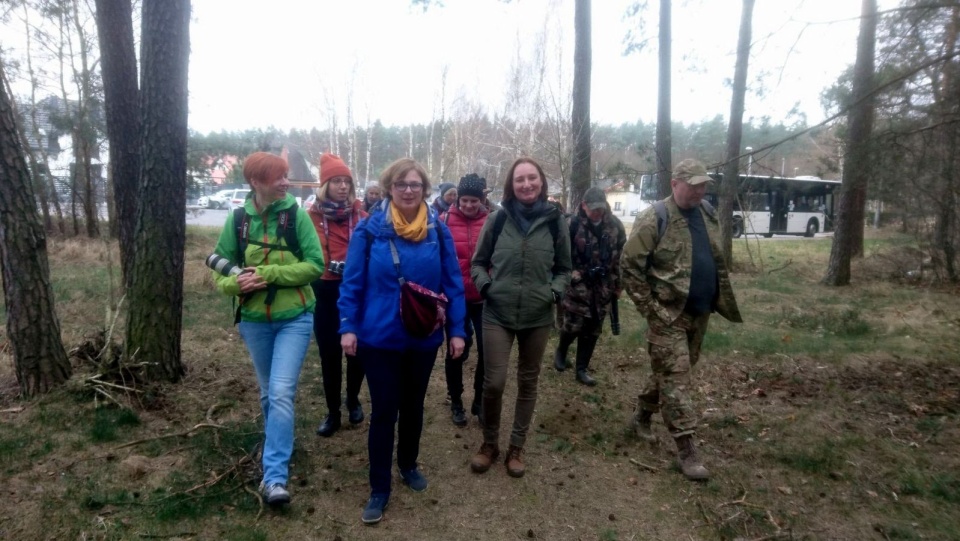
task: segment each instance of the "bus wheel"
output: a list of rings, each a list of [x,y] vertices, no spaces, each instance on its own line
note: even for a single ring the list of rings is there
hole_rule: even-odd
[[[818,230],[818,224],[816,219],[812,219],[808,222],[804,236],[810,238],[814,237]]]
[[[744,229],[742,220],[737,219],[733,221],[732,228],[732,238],[739,238],[743,235]]]

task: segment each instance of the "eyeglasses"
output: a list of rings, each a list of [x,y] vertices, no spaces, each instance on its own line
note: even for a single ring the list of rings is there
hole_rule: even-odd
[[[413,183],[399,182],[395,182],[392,187],[399,192],[403,192],[408,189],[412,192],[417,193],[422,191],[423,185],[422,183]]]
[[[351,183],[350,179],[330,179],[328,182],[331,184],[340,186],[343,185],[350,185]]]

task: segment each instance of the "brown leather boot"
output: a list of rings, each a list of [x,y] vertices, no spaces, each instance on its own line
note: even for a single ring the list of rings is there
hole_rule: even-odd
[[[632,426],[637,437],[642,440],[654,444],[658,442],[656,435],[652,432],[651,425],[651,420],[653,412],[641,409],[635,415],[632,421]]]
[[[498,457],[499,455],[499,450],[497,444],[487,443],[483,443],[478,452],[471,461],[471,468],[474,473],[483,473],[487,471]]]
[[[514,445],[510,445],[505,461],[507,472],[511,477],[520,478],[524,476],[525,468],[523,461],[522,462],[523,449]]]
[[[675,439],[678,449],[678,458],[680,467],[682,472],[687,479],[694,481],[705,481],[709,479],[709,472],[703,465],[699,458],[691,435],[685,435]]]

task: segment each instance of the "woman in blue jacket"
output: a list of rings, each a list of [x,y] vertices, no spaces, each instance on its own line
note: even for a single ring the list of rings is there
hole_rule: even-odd
[[[447,296],[448,300],[446,325],[452,355],[457,358],[463,351],[465,339],[464,323],[465,313],[464,288],[452,236],[447,228],[424,202],[424,194],[430,193],[429,179],[423,167],[412,159],[403,158],[388,166],[379,179],[385,194],[383,210],[360,222],[349,245],[339,300],[341,343],[345,353],[360,358],[366,375],[371,399],[370,428],[368,438],[371,496],[362,514],[362,521],[370,525],[381,520],[390,497],[394,431],[397,425],[397,463],[403,483],[418,493],[427,488],[427,480],[418,469],[417,461],[423,422],[423,407],[427,387],[439,347],[444,339],[444,329],[438,329],[426,338],[414,337],[407,332],[400,318],[400,277]],[[392,246],[396,249],[400,267],[395,266]]]

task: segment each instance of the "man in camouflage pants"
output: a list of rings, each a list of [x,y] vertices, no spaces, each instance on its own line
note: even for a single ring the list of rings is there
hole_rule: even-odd
[[[566,368],[566,357],[569,346],[577,339],[576,380],[585,385],[593,386],[597,383],[588,372],[589,363],[602,331],[602,324],[611,303],[616,301],[622,291],[620,264],[620,257],[626,237],[622,223],[610,213],[605,194],[600,188],[592,187],[586,191],[577,214],[571,217],[569,223],[573,269],[571,282],[564,294],[562,304],[563,311],[561,332],[553,366],[560,372]]]
[[[622,257],[624,283],[638,310],[648,321],[647,339],[652,371],[650,378],[640,395],[634,423],[637,434],[644,440],[655,442],[656,438],[651,431],[651,416],[659,410],[679,450],[678,457],[683,474],[690,480],[706,480],[710,475],[698,457],[693,441],[698,419],[689,397],[690,371],[697,362],[710,315],[714,311],[733,322],[742,322],[723,257],[719,225],[713,207],[703,200],[710,179],[704,166],[696,160],[688,159],[678,164],[671,181],[672,195],[638,215]]]

